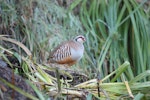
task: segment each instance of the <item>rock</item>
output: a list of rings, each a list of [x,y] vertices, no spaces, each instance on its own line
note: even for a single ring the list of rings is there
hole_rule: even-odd
[[[0,89],[2,93],[0,95],[0,100],[29,100],[29,98],[27,98],[27,97],[23,95],[11,88],[2,81],[2,79],[3,79],[17,87],[26,92],[30,94],[35,96],[35,94],[33,90],[29,84],[27,84],[25,80],[20,76],[13,73],[13,70],[6,66],[8,65],[3,61],[0,59],[0,79],[1,77],[0,82]]]

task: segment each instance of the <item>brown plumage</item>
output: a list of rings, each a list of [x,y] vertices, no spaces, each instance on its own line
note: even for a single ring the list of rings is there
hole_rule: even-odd
[[[68,41],[64,42],[59,45],[51,52],[49,57],[48,59],[48,63],[64,64],[70,66],[71,66],[81,59],[83,55],[84,49],[83,43],[85,40],[84,36],[80,35],[78,36],[73,40]]]

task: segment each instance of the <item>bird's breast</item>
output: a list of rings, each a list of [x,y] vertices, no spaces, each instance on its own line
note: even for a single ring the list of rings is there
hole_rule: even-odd
[[[82,57],[84,52],[84,48],[82,44],[80,47],[81,48],[71,48],[71,58],[74,60],[79,61]]]

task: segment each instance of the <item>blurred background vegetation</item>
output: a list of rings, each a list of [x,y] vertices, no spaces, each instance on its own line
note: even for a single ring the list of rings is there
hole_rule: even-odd
[[[82,71],[86,75],[88,75],[88,79],[96,79],[100,74],[100,81],[102,78],[102,87],[107,93],[103,92],[102,96],[98,97],[98,93],[91,90],[86,90],[91,94],[86,97],[89,100],[93,98],[110,99],[122,98],[124,95],[128,99],[134,95],[135,99],[139,100],[140,99],[146,100],[146,99],[150,98],[150,60],[150,4],[149,0],[78,0],[0,0],[0,58],[4,60],[13,70],[15,73],[24,77],[31,83],[35,85],[34,82],[41,82],[52,85],[47,88],[48,89],[42,88],[38,89],[37,86],[33,86],[39,98],[43,100],[49,98],[48,94],[44,95],[47,89],[49,90],[58,86],[54,86],[54,83],[58,83],[58,80],[50,75],[46,74],[43,69],[48,69],[48,66],[44,65],[49,54],[49,52],[61,42],[71,39],[80,34],[84,35],[86,38],[86,42],[84,43],[85,49],[84,58],[83,56],[82,60],[71,68],[76,71]],[[125,89],[126,85],[122,87],[123,82],[128,82],[130,89]],[[97,81],[94,81],[91,85],[91,87],[93,83],[97,85]],[[88,87],[81,86],[80,88],[86,88],[91,89]],[[18,59],[13,62],[11,62],[15,59]],[[129,92],[131,88],[132,93]]]

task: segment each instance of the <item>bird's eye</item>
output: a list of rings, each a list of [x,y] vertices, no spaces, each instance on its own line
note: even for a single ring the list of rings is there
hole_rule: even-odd
[[[78,39],[77,37],[77,41],[84,41],[84,38],[83,37],[79,37]]]
[[[75,41],[82,42],[86,41],[84,40],[86,39],[82,36],[77,36],[75,39]]]

